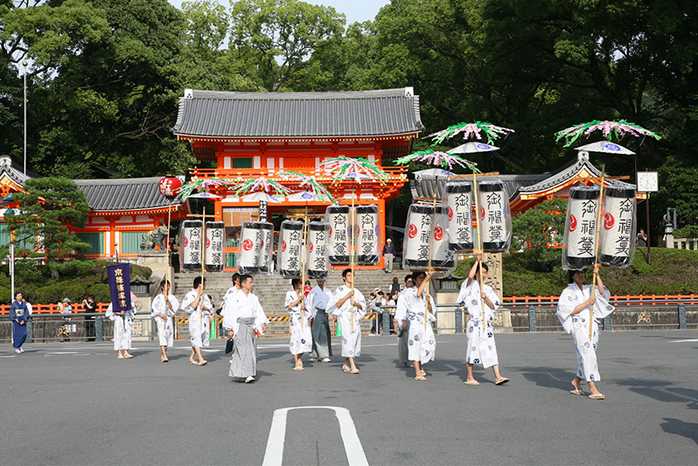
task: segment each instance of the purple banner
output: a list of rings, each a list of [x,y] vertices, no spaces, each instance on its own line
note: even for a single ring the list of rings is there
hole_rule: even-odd
[[[114,313],[123,313],[130,310],[132,306],[131,302],[130,281],[130,263],[119,263],[107,266],[108,282],[110,288],[110,292],[112,307]]]

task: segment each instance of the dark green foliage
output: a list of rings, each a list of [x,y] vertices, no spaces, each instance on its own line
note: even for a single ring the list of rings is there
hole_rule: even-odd
[[[653,248],[651,264],[647,264],[642,252],[637,251],[631,266],[625,269],[611,268],[603,268],[601,273],[604,281],[614,295],[665,294],[675,294],[698,293],[698,251],[673,249]],[[558,295],[567,284],[567,274],[562,270],[559,258],[549,272],[536,272],[537,267],[531,265],[528,258],[521,254],[508,254],[503,257],[503,283],[505,296],[515,296]],[[454,274],[460,277],[464,277],[472,264],[472,260],[460,264]],[[587,276],[591,281],[591,272]]]
[[[77,260],[53,263],[48,266],[43,266],[31,261],[18,261],[16,265],[16,289],[22,291],[30,302],[46,304],[54,303],[67,297],[73,301],[79,301],[88,294],[92,294],[98,302],[108,302],[110,299],[106,268],[109,263],[105,261]],[[10,292],[10,281],[6,268],[0,272],[0,302],[9,302]],[[132,264],[131,269],[132,281],[139,277],[148,280],[153,272],[149,268]]]
[[[51,177],[49,178],[36,178],[28,180],[25,185],[25,192],[19,192],[15,194],[17,202],[22,206],[17,215],[9,217],[5,215],[5,222],[16,230],[35,237],[41,236],[44,249],[44,255],[49,263],[57,259],[70,258],[81,250],[86,249],[88,245],[80,241],[75,234],[69,230],[68,225],[76,227],[82,227],[86,220],[89,208],[83,194],[71,179]]]

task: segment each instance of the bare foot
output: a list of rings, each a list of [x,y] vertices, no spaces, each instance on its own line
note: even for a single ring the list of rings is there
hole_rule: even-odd
[[[473,379],[468,379],[463,383],[467,385],[471,385],[475,386],[480,384],[477,380]]]

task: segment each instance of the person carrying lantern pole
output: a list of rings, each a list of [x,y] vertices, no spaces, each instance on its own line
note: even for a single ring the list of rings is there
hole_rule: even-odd
[[[213,307],[208,297],[204,292],[205,288],[205,279],[200,276],[194,277],[193,288],[184,297],[181,303],[181,309],[188,314],[189,324],[188,323],[192,352],[189,359],[192,365],[205,366],[207,362],[203,357],[201,350],[203,343],[203,333],[204,331],[203,320],[205,316],[213,311]]]
[[[506,383],[510,380],[502,375],[499,367],[498,356],[494,335],[494,322],[495,312],[501,304],[497,294],[491,286],[483,284],[488,272],[488,266],[482,262],[482,254],[477,252],[475,261],[469,272],[467,279],[462,283],[457,302],[466,307],[469,315],[467,326],[466,373],[465,385],[480,385],[473,375],[473,369],[476,364],[482,365],[484,369],[492,367],[494,372],[496,385],[501,385]],[[480,285],[481,281],[483,285],[481,289]],[[481,318],[485,320],[484,325]]]
[[[330,329],[327,314],[328,305],[332,295],[329,289],[325,287],[325,278],[319,278],[316,285],[311,291],[307,299],[308,307],[313,315],[312,327],[313,343],[313,352],[319,361],[326,362],[330,362],[332,354]]]
[[[426,373],[423,369],[423,365],[434,359],[436,346],[435,337],[431,323],[436,320],[434,315],[435,303],[428,291],[428,284],[433,272],[418,271],[414,275],[415,288],[411,288],[409,292],[405,294],[407,320],[409,321],[408,338],[408,357],[415,369],[415,381],[426,381]]]
[[[347,268],[342,273],[344,284],[336,289],[329,301],[328,310],[340,323],[342,331],[342,349],[341,353],[344,360],[342,369],[345,373],[360,374],[359,368],[357,367],[355,359],[359,357],[361,352],[361,328],[360,324],[361,318],[366,314],[366,301],[364,296],[358,289],[354,288],[354,277],[351,269]]]
[[[157,330],[160,349],[160,360],[163,364],[168,362],[167,348],[173,346],[174,342],[174,329],[173,318],[176,312],[179,308],[179,302],[175,296],[171,293],[171,284],[169,280],[163,279],[160,285],[160,292],[154,299],[151,305],[151,316],[155,321]]]
[[[305,306],[305,297],[302,288],[302,283],[301,279],[295,278],[291,280],[292,289],[286,293],[285,302],[286,311],[289,312],[290,336],[289,350],[294,357],[294,370],[300,371],[304,370],[302,358],[302,354],[312,352],[312,337],[311,326],[312,314],[306,310],[303,313]]]

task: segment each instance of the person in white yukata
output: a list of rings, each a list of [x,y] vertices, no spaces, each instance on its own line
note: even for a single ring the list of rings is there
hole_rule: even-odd
[[[488,266],[482,262],[482,254],[476,254],[476,260],[471,268],[467,279],[462,283],[457,302],[466,307],[469,315],[467,326],[466,373],[465,385],[479,385],[473,374],[474,365],[479,364],[484,368],[492,367],[494,372],[496,385],[501,385],[506,383],[510,380],[502,375],[499,367],[497,350],[494,335],[494,322],[495,312],[501,304],[496,292],[488,285],[484,284],[488,271]],[[480,283],[477,277],[478,273],[482,273],[483,290],[480,289]]]
[[[598,388],[597,384],[601,379],[599,372],[596,351],[599,339],[599,329],[597,320],[608,316],[615,308],[609,304],[610,293],[601,279],[600,275],[597,275],[597,288],[593,293],[591,285],[584,284],[584,271],[569,271],[570,284],[562,292],[559,299],[557,309],[557,315],[565,331],[573,336],[576,350],[576,373],[571,382],[573,395],[582,395],[581,384],[585,380],[590,392],[589,399],[602,400],[606,397]],[[592,324],[592,337],[589,339],[589,319],[593,319]],[[594,267],[598,274],[599,265]]]
[[[307,299],[307,308],[311,310],[313,318],[312,325],[313,347],[313,352],[317,359],[323,362],[330,362],[332,354],[330,328],[327,314],[328,304],[332,295],[329,289],[325,288],[325,279],[317,279],[317,284],[311,291]]]
[[[404,277],[405,288],[399,293],[396,305],[396,309],[394,317],[394,325],[398,338],[398,364],[403,367],[408,367],[408,348],[409,326],[409,321],[407,317],[406,295],[412,291],[414,286],[413,275],[410,274]]]
[[[341,326],[342,336],[342,357],[345,359],[341,369],[346,373],[359,374],[360,372],[355,360],[360,356],[361,350],[361,328],[360,324],[361,318],[366,314],[366,302],[362,293],[357,289],[353,288],[353,275],[351,269],[345,269],[342,273],[344,284],[336,289],[331,298],[328,305],[328,310],[333,316],[335,320],[339,320]]]
[[[213,309],[212,305],[208,297],[204,292],[205,288],[205,281],[201,276],[197,276],[193,282],[193,289],[186,294],[181,303],[181,309],[188,314],[188,325],[192,350],[189,360],[191,364],[201,366],[206,365],[207,361],[203,357],[201,349],[203,342],[203,333],[204,329],[202,323],[206,311],[210,314]]]
[[[233,340],[231,337],[227,337],[228,332],[233,326],[231,318],[232,306],[237,294],[241,291],[240,282],[240,273],[233,273],[232,278],[232,285],[226,292],[222,300],[222,306],[220,314],[222,318],[222,327],[227,338],[225,350],[225,354],[231,353],[233,346]]]
[[[117,351],[117,359],[130,359],[134,357],[129,351],[131,349],[132,331],[132,322],[137,309],[136,302],[136,298],[135,294],[131,293],[131,308],[124,312],[113,312],[112,302],[110,303],[104,316],[113,321],[113,337],[114,351]]]
[[[426,289],[431,278],[431,272],[415,272],[414,277],[416,288],[411,288],[405,296],[406,315],[409,322],[408,341],[408,357],[415,369],[415,381],[425,381],[427,373],[423,369],[423,365],[434,359],[435,355],[436,344],[432,324],[436,319],[434,315],[435,305],[433,298],[428,294]]]
[[[230,362],[229,377],[242,380],[246,383],[254,382],[256,375],[256,338],[264,333],[269,322],[257,297],[253,292],[254,278],[250,275],[245,274],[240,276],[241,291],[236,293],[229,316],[230,327],[227,335],[235,341]]]
[[[151,306],[151,316],[155,321],[158,335],[160,350],[160,360],[163,364],[168,362],[167,348],[173,346],[174,340],[174,327],[173,318],[176,312],[179,308],[179,302],[175,296],[171,293],[171,286],[169,281],[165,279],[161,283],[160,292],[154,299]]]
[[[300,371],[304,370],[302,358],[302,354],[312,352],[312,339],[311,324],[313,316],[306,308],[305,297],[301,287],[302,283],[301,279],[291,279],[292,290],[286,292],[285,303],[285,308],[289,315],[289,327],[290,339],[289,348],[291,353],[294,357],[294,370]]]

